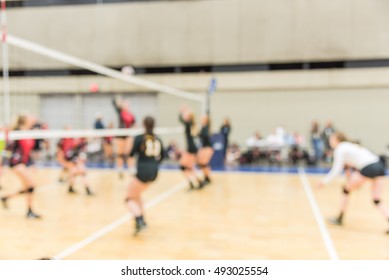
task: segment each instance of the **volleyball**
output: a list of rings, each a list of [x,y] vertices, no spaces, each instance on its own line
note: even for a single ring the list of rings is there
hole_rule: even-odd
[[[89,90],[91,93],[95,93],[99,92],[99,85],[96,83],[92,83],[91,85],[90,83]]]
[[[135,69],[131,66],[124,66],[121,70],[122,73],[128,75],[134,75],[135,73]]]

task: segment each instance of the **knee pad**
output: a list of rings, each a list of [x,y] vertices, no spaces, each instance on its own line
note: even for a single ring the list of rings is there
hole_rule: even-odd
[[[373,202],[377,207],[381,202],[379,199],[374,199]]]
[[[349,195],[349,190],[346,189],[346,187],[343,187],[343,191],[342,189],[343,194],[348,195]]]
[[[180,169],[183,171],[187,170],[188,168],[186,166],[180,165]]]
[[[206,168],[210,166],[207,164],[198,164],[198,167],[201,168]]]
[[[33,193],[34,191],[34,187],[30,187],[25,190],[20,191],[19,194]]]

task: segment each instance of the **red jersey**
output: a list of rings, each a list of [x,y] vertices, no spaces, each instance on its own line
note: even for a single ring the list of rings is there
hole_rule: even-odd
[[[10,160],[10,165],[13,166],[20,164],[26,164],[26,165],[31,163],[31,151],[32,151],[35,144],[35,140],[33,139],[20,139],[22,140],[17,140],[10,144],[9,149],[10,149],[12,154]]]
[[[83,139],[64,138],[60,140],[58,144],[58,148],[64,153],[66,160],[73,160],[78,156],[82,149],[86,146],[87,142]]]
[[[125,127],[125,128],[129,128],[135,123],[135,119],[134,115],[130,112],[126,110],[121,110],[120,116],[123,123],[124,123]]]
[[[63,151],[65,155],[71,150],[74,148],[74,139],[72,138],[63,138],[65,139],[61,139],[58,144],[58,148],[62,151]]]

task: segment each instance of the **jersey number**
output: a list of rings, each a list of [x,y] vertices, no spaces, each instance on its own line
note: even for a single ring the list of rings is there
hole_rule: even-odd
[[[146,148],[145,153],[146,156],[151,157],[159,157],[161,153],[161,145],[159,141],[147,140],[145,143]]]

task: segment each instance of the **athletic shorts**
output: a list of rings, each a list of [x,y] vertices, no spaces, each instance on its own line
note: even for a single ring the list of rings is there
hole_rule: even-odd
[[[372,164],[370,164],[361,169],[360,172],[363,176],[370,178],[374,178],[382,176],[385,176],[385,168],[384,164],[380,161]]]
[[[212,145],[205,144],[207,145],[202,145],[200,149],[209,148],[213,148]]]
[[[189,154],[196,155],[198,151],[196,150],[198,149],[188,149],[187,151]]]
[[[149,183],[155,181],[158,175],[158,165],[156,164],[140,163],[142,164],[138,164],[137,169],[136,178],[140,180],[141,182],[145,183]]]
[[[193,155],[197,154],[198,150],[198,148],[194,145],[189,144],[188,149],[187,147],[187,152],[191,154],[195,154]]]

